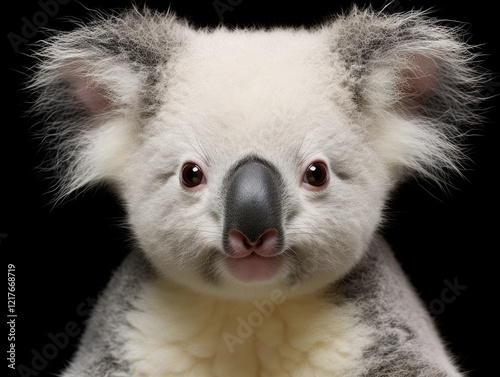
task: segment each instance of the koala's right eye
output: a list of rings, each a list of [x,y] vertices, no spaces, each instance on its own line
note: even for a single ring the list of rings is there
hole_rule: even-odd
[[[201,184],[205,183],[205,179],[204,174],[201,168],[197,164],[190,162],[183,164],[180,177],[183,185],[188,188],[193,188]]]

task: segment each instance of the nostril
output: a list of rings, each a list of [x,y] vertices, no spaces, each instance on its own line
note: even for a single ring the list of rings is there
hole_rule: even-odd
[[[243,258],[253,253],[257,254],[264,257],[269,257],[274,256],[278,253],[277,246],[277,242],[278,234],[277,230],[273,228],[266,231],[255,241],[250,241],[246,235],[235,228],[229,230],[228,236],[229,252],[232,257],[239,258]]]
[[[235,229],[230,229],[228,233],[228,248],[229,254],[233,257],[238,258],[242,258],[247,256],[251,254],[251,250],[252,246],[245,235],[239,231]]]
[[[263,237],[259,238],[259,239],[255,245],[256,248],[260,248],[263,244],[264,240],[264,237]]]
[[[277,237],[278,233],[276,229],[270,229],[263,234],[261,236],[255,245],[255,252],[262,256],[272,256],[276,254],[277,248]]]
[[[252,248],[252,246],[249,242],[247,238],[244,235],[243,238],[243,244],[244,248],[248,250]]]

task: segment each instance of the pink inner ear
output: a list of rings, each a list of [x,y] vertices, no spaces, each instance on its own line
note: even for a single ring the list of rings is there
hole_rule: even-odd
[[[406,94],[413,100],[418,100],[423,98],[429,94],[436,85],[436,79],[437,67],[436,63],[432,58],[422,55],[415,54],[410,57],[411,67],[403,71],[402,74],[404,80],[403,89]]]
[[[110,93],[102,86],[92,82],[92,78],[80,69],[73,69],[65,75],[73,90],[73,93],[76,99],[90,112],[95,115],[98,115],[110,110],[111,106]]]
[[[105,92],[106,91],[99,87],[88,87],[86,88],[82,88],[76,89],[75,94],[76,98],[93,114],[101,114],[110,109],[110,103],[106,97]]]

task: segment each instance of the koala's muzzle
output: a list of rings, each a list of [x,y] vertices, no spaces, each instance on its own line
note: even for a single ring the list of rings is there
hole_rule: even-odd
[[[236,258],[245,258],[253,253],[263,257],[269,257],[276,256],[279,252],[283,243],[282,220],[282,196],[280,192],[281,178],[276,168],[264,160],[253,158],[240,162],[228,176],[228,187],[226,192],[224,238],[225,252],[230,256]]]

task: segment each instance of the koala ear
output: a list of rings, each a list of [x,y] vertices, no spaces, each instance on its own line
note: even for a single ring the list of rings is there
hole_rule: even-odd
[[[396,173],[418,173],[439,182],[449,171],[458,171],[462,158],[459,140],[464,131],[462,126],[477,123],[480,118],[475,111],[475,106],[481,99],[479,92],[485,78],[474,65],[475,55],[470,47],[461,41],[463,36],[460,29],[443,26],[420,12],[386,15],[367,10],[354,9],[351,13],[338,19],[332,26],[333,51],[347,71],[345,84],[349,89],[357,109],[368,117],[373,127],[374,145],[379,145],[380,154]]]
[[[401,97],[397,98],[395,106],[399,107],[403,110],[407,109],[411,111],[413,106],[419,106],[420,103],[425,102],[426,98],[431,95],[437,88],[438,68],[437,63],[433,57],[422,54],[409,54],[406,58],[406,67],[396,73],[400,82],[400,88],[395,88],[401,91]]]
[[[65,63],[60,74],[61,84],[67,84],[66,95],[73,98],[75,107],[79,107],[86,112],[89,117],[95,117],[106,114],[118,109],[120,106],[117,98],[122,91],[119,82],[112,83],[108,76],[105,80],[98,78],[101,76],[91,72],[95,69],[95,63],[78,60]],[[119,76],[120,69],[114,66],[112,76]],[[128,77],[133,76],[133,72],[123,72],[122,75]],[[120,71],[125,71],[127,67],[123,67]],[[132,100],[128,105],[134,105]],[[124,102],[122,106],[127,106]]]
[[[33,111],[43,116],[44,126],[41,135],[52,154],[48,161],[58,180],[60,198],[79,188],[95,182],[113,182],[123,169],[126,158],[133,151],[135,134],[139,125],[154,111],[157,86],[159,81],[158,67],[165,62],[176,44],[172,40],[179,36],[179,25],[171,15],[161,17],[148,11],[141,13],[134,10],[119,17],[102,17],[87,26],[82,26],[71,32],[58,34],[46,40],[37,53],[38,61],[28,88],[36,96]]]
[[[59,105],[65,104],[64,110],[68,111],[70,107],[75,111],[81,112],[80,116],[87,119],[93,127],[98,127],[107,120],[122,116],[126,113],[134,114],[140,102],[142,86],[141,82],[142,74],[134,69],[130,63],[120,61],[110,58],[103,60],[98,57],[89,58],[85,56],[86,51],[80,51],[81,57],[73,56],[66,61],[61,53],[58,58],[59,68],[50,72],[53,88],[59,89],[57,93],[46,94],[45,101],[59,101]],[[48,73],[39,71],[39,77]],[[54,105],[53,109],[57,111],[58,107]],[[45,78],[49,78],[48,74]]]

